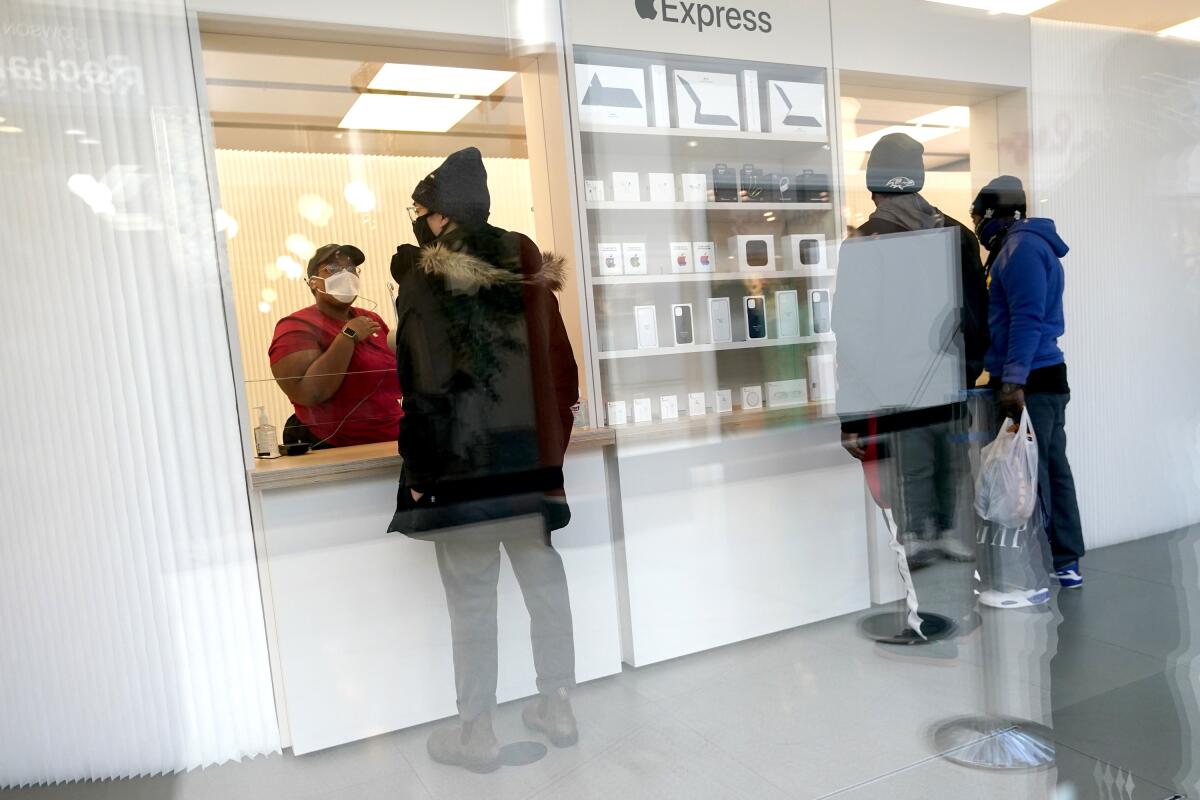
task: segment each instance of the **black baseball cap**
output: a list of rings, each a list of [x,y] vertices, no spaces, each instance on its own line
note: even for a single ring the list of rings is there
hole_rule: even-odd
[[[365,260],[365,256],[361,250],[355,246],[332,243],[324,245],[317,249],[314,255],[308,262],[307,273],[309,277],[314,276],[321,266],[336,258],[345,256],[355,266],[361,265]]]

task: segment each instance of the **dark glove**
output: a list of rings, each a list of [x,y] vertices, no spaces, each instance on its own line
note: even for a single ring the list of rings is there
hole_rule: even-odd
[[[1001,387],[998,402],[1001,412],[1015,422],[1020,423],[1025,407],[1025,397],[1023,385],[1004,383]]]

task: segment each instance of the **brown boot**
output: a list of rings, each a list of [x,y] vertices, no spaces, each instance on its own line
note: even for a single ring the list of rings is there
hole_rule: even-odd
[[[435,762],[452,766],[460,766],[475,773],[489,773],[499,768],[499,745],[493,730],[490,712],[486,712],[470,722],[459,721],[435,730],[427,741],[427,751]]]
[[[549,695],[543,695],[525,707],[522,714],[523,721],[529,729],[543,734],[558,748],[574,746],[578,741],[578,732],[577,725],[566,689],[562,688]]]

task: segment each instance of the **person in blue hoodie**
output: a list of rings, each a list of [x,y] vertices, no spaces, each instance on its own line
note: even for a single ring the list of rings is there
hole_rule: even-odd
[[[1057,342],[1065,330],[1063,303],[1065,276],[1061,259],[1070,251],[1049,218],[1028,218],[1025,192],[1019,178],[1001,175],[982,189],[970,209],[978,238],[989,253],[985,268],[989,283],[989,325],[991,340],[985,362],[1001,413],[1018,421],[1027,408],[1038,441],[1040,498],[1054,566],[1054,577],[1062,588],[1079,588],[1083,583],[1080,562],[1085,550],[1074,480],[1066,451],[1065,412],[1070,396],[1065,357]]]

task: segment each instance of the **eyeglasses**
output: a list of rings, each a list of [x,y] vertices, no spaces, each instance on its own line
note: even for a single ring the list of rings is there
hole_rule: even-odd
[[[411,222],[414,222],[422,216],[425,216],[418,209],[416,206],[408,206],[406,209]]]
[[[339,273],[343,271],[347,271],[357,276],[360,271],[360,266],[351,264],[343,265],[333,262],[328,262],[321,265],[320,269],[327,270],[331,276]]]

